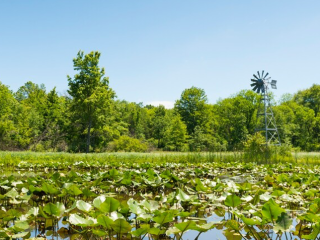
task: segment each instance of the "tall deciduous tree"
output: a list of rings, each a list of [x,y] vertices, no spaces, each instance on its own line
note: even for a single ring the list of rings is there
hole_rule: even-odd
[[[68,75],[68,82],[69,88],[68,92],[72,98],[71,110],[72,110],[78,130],[86,132],[86,152],[90,152],[91,138],[91,130],[104,123],[98,120],[100,120],[102,116],[106,115],[111,102],[115,95],[114,91],[109,86],[109,81],[108,77],[104,77],[105,73],[104,68],[100,68],[99,65],[100,53],[96,51],[85,55],[83,51],[79,51],[76,58],[73,59],[74,69],[79,72],[72,78]]]
[[[205,113],[207,109],[207,97],[204,90],[199,88],[194,87],[190,87],[192,88],[186,89],[182,92],[181,97],[180,99],[176,101],[174,108],[178,111],[186,125],[187,125],[188,134],[190,135],[193,133],[196,126],[202,126],[204,123],[206,119],[207,114],[205,114]]]

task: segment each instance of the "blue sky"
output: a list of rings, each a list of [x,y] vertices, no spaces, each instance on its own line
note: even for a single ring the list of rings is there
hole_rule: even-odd
[[[102,53],[100,65],[106,69],[106,75],[110,77],[110,85],[116,92],[119,99],[145,103],[165,101],[169,105],[179,98],[183,90],[192,86],[203,88],[207,94],[210,103],[214,103],[220,98],[225,98],[244,89],[250,89],[250,77],[258,70],[268,71],[273,78],[278,80],[278,89],[274,94],[279,97],[284,93],[294,93],[298,90],[307,88],[320,80],[319,70],[320,44],[320,0],[281,0],[241,0],[208,1],[200,0],[165,0],[79,1],[70,0],[66,1],[31,1],[18,0],[14,1],[0,1],[0,81],[15,91],[28,80],[39,84],[44,83],[49,91],[56,85],[58,91],[62,93],[68,89],[66,74],[74,75],[72,60],[80,49],[86,52],[97,50]]]

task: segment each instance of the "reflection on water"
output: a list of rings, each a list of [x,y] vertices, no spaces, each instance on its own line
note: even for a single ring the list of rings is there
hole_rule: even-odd
[[[43,232],[38,229],[32,231],[30,238],[40,237],[48,239],[57,240],[72,240],[81,239],[85,240],[87,238],[78,234],[69,235],[69,224],[63,221],[62,217],[58,222],[58,226],[54,229],[51,222],[47,219],[46,223],[46,227]],[[224,233],[225,228],[219,229],[215,228],[207,232],[201,233],[199,237],[199,231],[190,230],[183,234],[182,240],[195,240],[198,236],[198,239],[199,240],[240,240],[243,238],[239,235],[235,234],[236,235],[231,235],[225,232]],[[224,217],[220,217],[214,214],[207,218],[207,222],[218,222],[222,220],[228,219],[230,216],[227,212]],[[286,237],[284,234],[280,239],[277,234],[271,235],[271,240],[286,240],[288,236],[290,240],[294,238],[289,232]],[[296,218],[293,221],[293,226],[297,225]],[[146,236],[143,240],[152,240]],[[242,233],[245,237],[246,232],[242,231]],[[131,219],[135,218],[133,214],[130,218]],[[172,234],[169,238],[174,239]]]

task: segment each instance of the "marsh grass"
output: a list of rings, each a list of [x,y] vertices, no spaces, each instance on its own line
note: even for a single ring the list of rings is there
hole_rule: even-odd
[[[282,154],[279,150],[273,150],[263,155],[249,155],[245,152],[210,152],[192,153],[170,152],[135,153],[100,153],[84,154],[62,153],[46,153],[24,152],[0,152],[0,166],[5,168],[14,167],[18,167],[24,163],[28,163],[32,166],[41,167],[41,166],[45,167],[66,168],[70,166],[81,165],[86,165],[87,163],[91,166],[102,166],[114,162],[120,162],[143,163],[153,162],[163,163],[167,162],[199,164],[209,162],[255,162],[259,164],[290,163],[299,164],[316,165],[320,164],[320,153],[316,152],[294,152],[287,154]]]

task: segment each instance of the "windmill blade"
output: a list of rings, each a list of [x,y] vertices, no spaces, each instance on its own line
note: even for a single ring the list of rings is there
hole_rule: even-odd
[[[256,91],[256,89],[259,87],[257,85],[251,90]]]
[[[262,70],[262,76],[260,77],[265,78],[263,77],[264,73],[264,70]]]
[[[270,80],[272,78],[270,77],[266,79],[264,80]]]
[[[265,76],[264,75],[265,79],[267,77],[269,73],[267,72]]]
[[[259,71],[257,71],[257,73],[259,77],[260,78],[261,78],[260,75]]]
[[[253,76],[257,79],[259,79],[254,73]]]
[[[249,85],[252,87],[258,85],[256,84],[258,83],[253,83]]]
[[[260,93],[260,89],[262,88],[258,88],[257,94],[258,93]]]
[[[258,83],[258,80],[252,79],[251,80],[252,82],[257,83]]]

